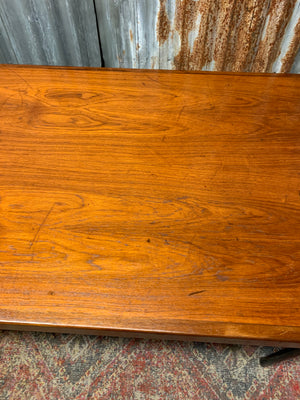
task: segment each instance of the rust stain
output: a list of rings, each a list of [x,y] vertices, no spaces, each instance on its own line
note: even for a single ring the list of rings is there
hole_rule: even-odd
[[[176,0],[175,29],[179,32],[181,40],[181,48],[178,54],[175,56],[174,61],[175,68],[179,70],[184,70],[193,69],[190,65],[191,58],[191,54],[189,46],[189,33],[194,29],[196,22],[197,15],[200,11],[200,7],[203,2],[199,1],[199,2],[192,0]]]
[[[289,72],[291,70],[296,54],[297,54],[300,47],[300,20],[299,20],[296,26],[294,31],[294,35],[289,47],[289,48],[285,56],[282,60],[282,64],[280,72],[285,73]]]
[[[292,14],[296,1],[297,0],[272,0],[270,6],[268,13],[269,20],[266,28],[265,37],[260,41],[256,57],[252,67],[252,72],[270,72],[272,65],[280,52],[281,41],[286,27]]]
[[[214,69],[218,71],[224,70],[227,62],[228,62],[227,56],[228,40],[231,35],[233,28],[233,19],[236,10],[238,6],[234,1],[228,0],[224,2],[219,11],[218,23],[216,29],[216,35],[213,52],[213,59],[215,60],[215,64]]]
[[[280,54],[281,42],[286,28],[296,4],[296,0],[241,0],[237,1],[227,0],[176,0],[176,9],[174,26],[180,37],[181,43],[178,53],[174,56],[174,68],[181,70],[196,70],[207,69],[219,71],[254,72],[271,72],[273,63]],[[281,72],[289,72],[299,47],[299,25],[298,23],[288,50],[282,62]],[[166,0],[160,0],[160,7],[158,27],[162,31],[159,41],[161,45],[169,36],[173,37],[174,31],[170,32],[170,22],[166,14]],[[163,21],[168,21],[166,32],[162,29]]]
[[[130,32],[130,41],[133,42],[133,33],[131,29],[130,28],[129,34]]]
[[[168,0],[160,0],[160,8],[158,16],[157,27],[157,32],[158,40],[160,45],[164,43],[168,38],[170,33],[170,23],[166,10],[166,1]]]
[[[253,0],[247,1],[241,1],[238,8],[235,12],[233,18],[231,35],[224,65],[224,69],[228,71],[242,72],[246,72],[250,71],[256,52],[257,47],[263,27],[267,17],[268,1]]]

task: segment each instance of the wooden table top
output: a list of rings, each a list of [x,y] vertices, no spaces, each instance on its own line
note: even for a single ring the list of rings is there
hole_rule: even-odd
[[[0,266],[0,328],[23,329],[122,335],[273,344],[300,347],[300,76],[201,73],[10,66],[0,66]]]

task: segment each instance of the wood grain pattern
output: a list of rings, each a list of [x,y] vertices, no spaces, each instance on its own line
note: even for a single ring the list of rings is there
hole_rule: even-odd
[[[0,66],[0,113],[0,326],[18,329],[66,330],[129,335],[156,335],[204,340],[239,341],[243,340],[300,347],[300,156],[299,115],[300,79],[296,76],[164,72],[160,71],[116,71],[111,70]]]

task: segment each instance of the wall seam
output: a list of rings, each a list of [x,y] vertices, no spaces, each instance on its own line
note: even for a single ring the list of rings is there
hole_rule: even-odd
[[[96,22],[97,36],[99,48],[101,63],[101,67],[105,67],[105,61],[103,55],[101,40],[99,25],[98,21],[98,17],[96,4],[96,0],[92,0],[93,2],[95,17]]]

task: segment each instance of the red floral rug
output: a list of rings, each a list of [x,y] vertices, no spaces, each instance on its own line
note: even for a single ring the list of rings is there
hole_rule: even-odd
[[[300,399],[300,357],[266,368],[259,367],[259,357],[269,354],[275,349],[267,347],[237,346],[151,340],[142,340],[87,336],[0,331],[0,400],[73,400],[96,399],[179,400],[211,400],[224,399],[242,400],[246,399],[265,400],[295,400]]]

